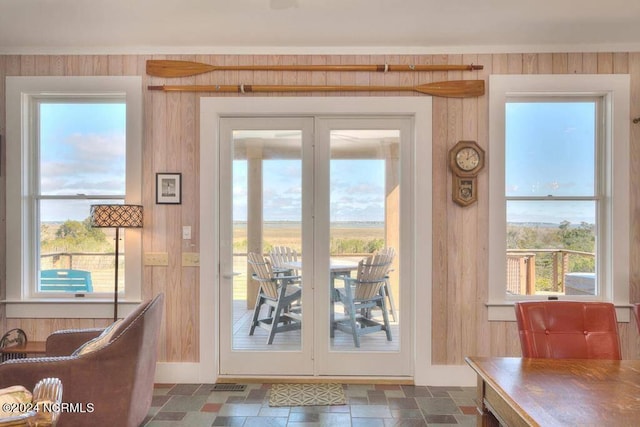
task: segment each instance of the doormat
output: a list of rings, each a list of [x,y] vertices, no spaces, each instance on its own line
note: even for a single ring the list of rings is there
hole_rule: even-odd
[[[269,397],[269,406],[275,407],[284,406],[314,406],[337,405],[342,405],[346,404],[346,399],[342,385],[333,383],[323,383],[321,384],[272,384]]]

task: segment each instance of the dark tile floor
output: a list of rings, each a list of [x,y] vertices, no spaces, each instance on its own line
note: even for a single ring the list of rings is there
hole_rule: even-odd
[[[187,426],[241,426],[245,427],[264,426],[329,426],[333,427],[348,426],[358,427],[419,426],[450,426],[455,425],[476,426],[475,403],[476,388],[471,387],[422,387],[391,385],[343,385],[348,404],[337,406],[284,407],[268,407],[270,384],[248,384],[244,392],[212,391],[212,384],[156,385],[151,410],[143,426],[148,427]]]

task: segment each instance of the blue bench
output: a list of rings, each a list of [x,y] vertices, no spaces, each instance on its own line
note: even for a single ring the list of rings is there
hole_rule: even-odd
[[[40,291],[82,292],[93,292],[91,272],[83,270],[61,269],[52,269],[48,270],[42,270],[41,272]]]

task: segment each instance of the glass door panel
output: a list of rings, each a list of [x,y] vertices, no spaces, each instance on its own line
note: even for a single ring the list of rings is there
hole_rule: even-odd
[[[395,300],[400,297],[398,280],[399,276],[399,163],[400,131],[396,129],[377,129],[369,130],[358,129],[354,130],[330,130],[330,277],[334,288],[333,302],[334,320],[330,350],[370,352],[398,351],[400,347],[400,316]],[[370,262],[381,263],[387,260],[389,264],[387,271],[372,271],[370,275],[363,271],[358,271],[358,263],[362,260],[364,269]],[[358,300],[357,294],[363,294],[364,300]],[[376,254],[389,254],[387,259]]]
[[[302,321],[304,301],[311,297],[311,286],[306,286],[302,276],[303,230],[303,142],[305,138],[310,141],[310,128],[308,119],[230,119],[224,119],[224,136],[221,140],[221,170],[225,169],[221,181],[221,196],[226,193],[227,199],[221,198],[221,241],[221,264],[223,280],[221,284],[221,318],[230,320],[222,321],[221,340],[226,340],[229,348],[221,348],[221,368],[228,369],[227,373],[240,373],[252,364],[256,374],[279,374],[285,372],[294,375],[306,374],[311,370],[310,343],[304,347],[304,327],[313,323]],[[277,324],[275,331],[270,330],[273,322]],[[265,362],[256,365],[256,359]]]
[[[259,325],[253,328],[252,324],[256,300],[260,290],[260,282],[252,278],[254,271],[247,259],[248,252],[260,254],[263,259],[269,262],[273,273],[290,277],[291,288],[298,289],[301,279],[297,269],[289,268],[280,257],[271,255],[275,252],[291,255],[291,260],[297,260],[302,248],[301,209],[302,161],[302,130],[234,130],[233,135],[233,261],[235,275],[233,281],[233,315],[235,326],[238,332],[233,334],[233,350],[301,350],[300,329],[285,333],[276,333],[272,342],[268,343],[269,332],[261,326],[261,320],[267,318],[274,308],[265,301],[258,312]],[[276,281],[279,286],[287,280]],[[301,304],[297,304],[296,310],[301,310]]]
[[[412,374],[412,305],[413,285],[411,259],[403,256],[412,245],[412,182],[413,122],[407,117],[356,117],[350,118],[319,118],[316,123],[316,212],[315,231],[316,347],[316,372],[320,375],[364,375],[407,376]]]

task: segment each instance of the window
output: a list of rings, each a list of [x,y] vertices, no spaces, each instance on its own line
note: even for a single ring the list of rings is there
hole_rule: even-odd
[[[620,305],[628,304],[629,167],[628,162],[629,130],[629,75],[493,75],[490,80],[490,234],[489,320],[514,320],[512,304],[516,300],[539,299],[580,299],[610,301]],[[624,310],[621,321],[629,314]]]
[[[7,265],[20,267],[7,269],[8,317],[28,316],[29,306],[23,303],[47,300],[108,302],[113,300],[115,261],[114,244],[115,229],[91,228],[89,221],[90,204],[140,203],[141,127],[141,82],[139,77],[7,77],[7,157],[16,160],[7,164],[7,247],[21,250],[7,250]],[[124,289],[124,300],[134,302],[140,299],[140,230],[128,231],[124,234],[124,257],[120,257],[119,289]],[[84,289],[75,292],[72,282],[82,283]],[[91,317],[98,316],[93,305]],[[37,315],[43,316],[41,304]],[[83,318],[82,310],[75,315]]]

